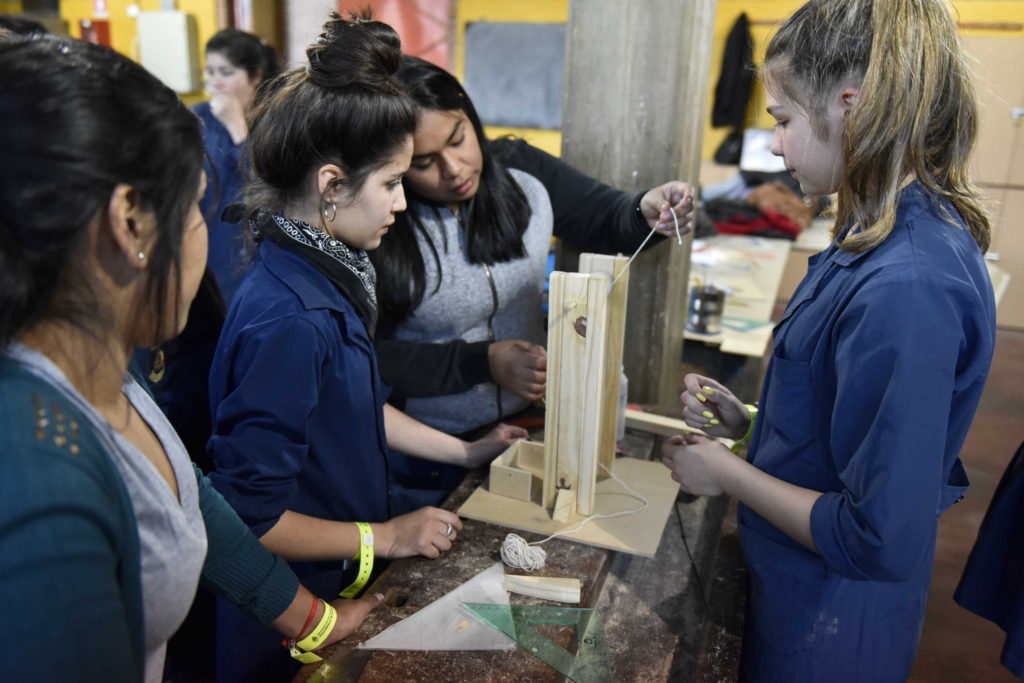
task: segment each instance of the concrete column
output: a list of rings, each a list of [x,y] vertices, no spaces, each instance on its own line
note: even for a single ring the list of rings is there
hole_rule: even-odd
[[[610,185],[630,192],[645,190],[674,178],[697,183],[707,103],[716,0],[570,0],[567,31],[562,154],[564,161]],[[682,337],[686,315],[690,244],[689,236],[680,248],[674,238],[644,252],[631,266],[624,359],[630,401],[672,408],[678,407]]]

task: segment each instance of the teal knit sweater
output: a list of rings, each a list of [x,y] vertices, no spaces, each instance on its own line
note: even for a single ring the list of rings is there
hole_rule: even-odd
[[[6,356],[0,355],[0,606],[0,680],[32,680],[51,677],[90,682],[142,681],[144,675],[143,622],[138,533],[130,497],[111,457],[88,428],[88,421],[52,386]],[[209,543],[201,583],[266,624],[279,616],[293,600],[299,583],[282,558],[269,554],[197,469],[201,508]]]

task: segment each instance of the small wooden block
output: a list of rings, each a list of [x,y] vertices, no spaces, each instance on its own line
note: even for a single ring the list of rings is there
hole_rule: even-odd
[[[516,468],[504,466],[492,461],[490,468],[490,477],[489,490],[494,493],[525,501],[530,501],[532,497],[532,476],[530,472]]]
[[[681,420],[628,408],[625,412],[625,421],[626,427],[663,436],[671,436],[686,433],[702,433],[701,431],[691,427]]]
[[[557,493],[554,509],[552,515],[553,520],[559,522],[568,522],[570,516],[575,510],[576,497],[575,492],[569,489],[559,489]]]
[[[625,427],[666,437],[670,437],[679,434],[691,434],[706,435],[703,431],[691,427],[682,420],[677,419],[637,410],[627,408],[625,412]],[[729,439],[713,437],[728,447],[732,446],[734,442]]]
[[[566,603],[576,604],[580,602],[581,596],[581,580],[573,578],[509,575],[505,574],[504,579],[504,586],[505,590],[532,597]]]
[[[493,493],[529,502],[540,496],[541,483],[540,478],[543,471],[543,445],[535,442],[520,441],[511,445],[507,450],[492,461],[490,467],[490,476],[488,488]]]

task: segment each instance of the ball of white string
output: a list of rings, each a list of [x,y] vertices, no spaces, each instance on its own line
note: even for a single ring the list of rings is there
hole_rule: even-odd
[[[509,532],[501,546],[500,553],[503,561],[506,565],[528,571],[533,571],[543,567],[546,559],[546,551],[538,546],[531,546],[523,538],[516,534]]]

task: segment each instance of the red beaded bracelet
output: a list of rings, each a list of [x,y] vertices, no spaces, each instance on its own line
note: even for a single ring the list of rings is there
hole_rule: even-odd
[[[282,639],[282,645],[289,648],[291,643],[298,640],[301,640],[313,621],[320,600],[315,596],[308,616],[302,628],[297,636],[292,640],[286,639]]]

